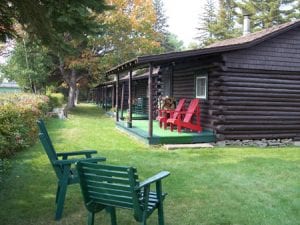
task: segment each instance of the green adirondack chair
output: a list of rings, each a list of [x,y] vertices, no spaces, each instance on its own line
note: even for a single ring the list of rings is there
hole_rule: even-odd
[[[93,157],[92,159],[92,155],[98,152],[94,150],[79,151],[56,153],[56,152],[50,138],[44,123],[42,120],[38,120],[37,122],[40,132],[39,136],[40,140],[56,174],[58,181],[56,196],[56,201],[55,199],[56,206],[55,219],[58,220],[62,218],[64,203],[68,185],[79,183],[78,174],[77,176],[77,171],[74,166],[77,161],[83,160],[94,163],[107,160],[103,157]],[[75,156],[82,156],[86,158],[71,158]]]
[[[85,162],[78,162],[76,167],[77,167],[80,183],[85,205],[89,213],[88,216],[88,225],[94,225],[94,214],[104,209],[110,212],[111,220],[111,225],[117,225],[115,207],[130,209],[132,208],[135,220],[141,223],[141,225],[146,225],[146,220],[153,212],[156,208],[158,211],[158,221],[159,225],[164,225],[163,204],[166,194],[162,192],[162,184],[161,180],[171,174],[165,170],[148,179],[143,182],[139,182],[138,179],[137,170],[132,167],[116,166],[101,164],[96,164]],[[150,191],[150,184],[156,183],[156,192]]]

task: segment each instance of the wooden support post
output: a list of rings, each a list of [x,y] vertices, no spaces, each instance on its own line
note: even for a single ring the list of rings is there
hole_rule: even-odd
[[[122,85],[121,100],[121,105],[120,109],[121,113],[120,118],[122,120],[124,120],[123,112],[124,108],[124,101],[125,87],[125,82],[123,82]]]
[[[116,122],[120,121],[119,120],[119,74],[117,74],[116,77]]]
[[[104,95],[105,101],[105,111],[107,111],[107,85],[105,85]]]
[[[149,107],[148,116],[149,121],[148,130],[148,135],[150,139],[153,135],[153,105],[152,98],[153,100],[152,91],[152,78],[153,68],[152,64],[149,64],[149,68],[148,85],[148,91],[149,95],[148,102],[148,109]]]
[[[171,66],[170,81],[170,85],[169,83],[170,87],[169,85],[170,91],[170,96],[173,97],[173,82],[174,70],[174,66],[175,66],[173,62]]]
[[[129,81],[128,86],[129,84],[128,91],[128,122],[127,120],[128,124],[128,127],[131,128],[132,128],[132,67],[129,72]]]
[[[113,84],[112,88],[111,101],[111,108],[114,108],[115,104],[115,85]]]
[[[101,89],[102,94],[101,95],[101,99],[102,109],[104,109],[104,86],[102,86]]]

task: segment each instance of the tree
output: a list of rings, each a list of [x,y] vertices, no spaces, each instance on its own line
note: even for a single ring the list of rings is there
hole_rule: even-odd
[[[78,0],[66,1],[44,0],[2,0],[0,4],[0,20],[1,24],[0,31],[0,40],[5,41],[6,37],[13,37],[17,36],[17,31],[14,26],[15,22],[20,23],[25,31],[29,34],[30,39],[36,38],[44,45],[53,50],[62,51],[70,51],[69,46],[64,43],[65,34],[72,34],[73,37],[79,34],[88,34],[93,29],[98,29],[94,22],[94,17],[92,13],[101,13],[105,10],[111,8],[105,4],[105,0]]]
[[[166,46],[168,46],[166,49],[165,47],[166,51],[166,52],[175,51],[182,51],[184,49],[184,45],[183,41],[178,39],[178,36],[174,34],[169,32],[166,38],[167,38],[166,41]]]
[[[206,0],[206,3],[204,7],[204,11],[202,15],[201,13],[200,20],[200,24],[198,28],[197,29],[199,32],[199,36],[195,38],[200,41],[200,46],[203,47],[213,42],[214,40],[214,34],[212,29],[212,25],[217,23],[216,9],[215,5],[214,0]]]
[[[45,89],[46,84],[51,72],[53,71],[54,67],[51,56],[48,53],[47,49],[43,47],[37,43],[33,42],[29,42],[27,38],[19,41],[15,47],[6,65],[1,66],[1,71],[4,75],[6,77],[17,82],[23,89],[27,90],[31,90],[33,93],[40,92]]]
[[[111,11],[107,11],[104,15],[99,15],[98,20],[106,23],[107,29],[104,35],[100,38],[95,38],[92,45],[95,53],[97,53],[99,61],[97,71],[98,74],[102,74],[107,70],[123,62],[142,55],[152,54],[161,52],[160,42],[157,41],[159,35],[155,30],[153,24],[155,24],[156,18],[155,11],[153,7],[152,0],[140,1],[142,0],[134,0],[130,1],[126,0],[111,0],[111,2],[115,7],[115,9]]]
[[[103,24],[99,24],[96,20],[97,15],[113,7],[106,5],[106,0],[78,0],[66,1],[44,0],[4,0],[1,3],[0,20],[6,25],[0,28],[0,37],[13,36],[18,34],[12,23],[16,21],[21,24],[23,29],[27,32],[31,40],[39,40],[41,44],[45,46],[59,57],[59,66],[62,76],[68,84],[69,88],[68,108],[74,107],[74,97],[76,88],[76,84],[75,80],[81,79],[82,63],[75,64],[84,55],[84,50],[91,36],[100,36],[103,32]]]
[[[217,18],[215,22],[211,26],[211,31],[215,40],[222,40],[235,37],[240,35],[241,32],[235,27],[236,13],[236,1],[234,0],[219,0],[219,8]]]
[[[219,0],[219,8],[217,13],[214,12],[214,5],[213,1],[208,0],[206,4],[204,15],[200,19],[200,25],[199,27],[200,35],[198,38],[200,41],[202,46],[205,46],[219,40],[222,40],[235,37],[240,35],[242,33],[235,27],[236,13],[236,0]]]
[[[297,18],[296,11],[298,10],[294,0],[270,0],[266,1],[256,0],[241,0],[243,1],[236,3],[240,10],[239,17],[239,23],[243,24],[243,14],[245,13],[251,15],[251,31],[255,31],[270,27],[276,25],[278,25],[291,20],[293,18]]]

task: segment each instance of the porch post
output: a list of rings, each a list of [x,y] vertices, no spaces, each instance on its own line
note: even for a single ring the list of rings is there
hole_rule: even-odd
[[[104,100],[105,102],[104,97],[104,86],[102,86],[101,89],[101,94],[102,92],[101,97],[101,102],[102,106],[101,106],[103,110],[104,108]]]
[[[105,97],[105,110],[107,113],[107,85],[105,85],[104,95]]]
[[[149,121],[148,130],[148,135],[150,139],[153,135],[153,104],[152,87],[152,79],[153,67],[151,63],[149,65],[148,88],[148,92],[149,94],[148,103],[148,109],[149,107],[148,116]]]
[[[123,114],[124,104],[124,100],[125,86],[125,82],[123,82],[122,85],[121,100],[121,106],[120,110],[121,112],[120,119],[123,120],[124,118]]]
[[[128,127],[131,128],[132,128],[132,67],[129,72],[129,82],[128,86],[129,84],[128,93]]]
[[[169,83],[170,87],[170,96],[173,97],[173,83],[174,69],[174,63],[172,63],[171,66],[170,81],[170,85]]]
[[[114,94],[115,90],[115,86],[116,85],[112,84],[111,91],[111,110],[113,108],[115,103],[114,99],[115,95]]]
[[[120,121],[119,120],[119,75],[117,72],[116,79],[116,122]]]

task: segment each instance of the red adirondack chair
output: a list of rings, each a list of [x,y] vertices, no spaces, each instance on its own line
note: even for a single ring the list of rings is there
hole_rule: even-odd
[[[199,99],[192,99],[190,103],[188,108],[187,111],[183,111],[179,113],[184,115],[183,121],[179,115],[177,118],[171,118],[167,120],[167,124],[170,124],[170,128],[172,132],[175,126],[177,126],[177,131],[180,132],[181,132],[182,127],[185,128],[187,128],[193,131],[201,132],[202,130],[201,124],[200,121],[200,114]],[[192,123],[192,118],[194,114],[196,117],[196,124],[194,123]]]
[[[183,110],[184,110],[185,100],[187,99],[180,99],[176,108],[174,109],[176,110],[163,110],[163,109],[158,111],[159,115],[157,116],[156,120],[159,121],[160,128],[162,128],[162,124],[164,125],[163,128],[166,129],[167,125],[168,115],[169,113],[169,118],[175,119],[182,114],[179,113]]]

